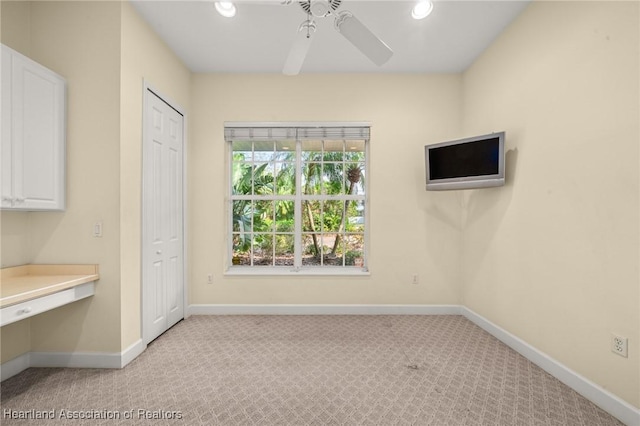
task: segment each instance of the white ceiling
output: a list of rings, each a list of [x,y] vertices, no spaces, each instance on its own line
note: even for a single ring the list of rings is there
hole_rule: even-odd
[[[387,43],[395,53],[383,67],[377,67],[333,28],[333,17],[316,18],[317,28],[312,46],[300,73],[388,72],[399,73],[452,73],[464,71],[491,43],[528,4],[528,0],[506,1],[484,1],[436,0],[432,14],[424,20],[411,19],[411,10],[415,2],[402,0],[388,1],[343,0],[340,10],[349,10],[375,34]],[[175,1],[131,0],[135,8],[192,72],[280,73],[299,25],[307,18],[297,1],[285,7],[278,1],[236,1],[237,15],[233,18],[224,18],[217,13],[211,1]]]

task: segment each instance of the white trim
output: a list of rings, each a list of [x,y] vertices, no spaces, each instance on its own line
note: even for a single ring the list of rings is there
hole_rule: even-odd
[[[148,346],[144,344],[142,339],[140,339],[134,343],[127,348],[122,352],[120,357],[121,361],[120,364],[120,368],[123,368],[131,362],[141,354],[142,354],[147,347]]]
[[[141,339],[119,353],[89,352],[76,352],[72,353],[60,352],[27,352],[15,358],[0,365],[0,380],[3,381],[20,373],[30,367],[83,368],[97,368],[118,369],[123,368],[140,355],[147,347]]]
[[[27,352],[0,365],[0,381],[3,381],[20,373],[30,367],[30,354],[31,353]]]
[[[188,118],[185,112],[182,112],[183,120],[183,170],[183,186],[182,190],[183,202],[183,213],[182,217],[183,233],[182,237],[183,241],[183,295],[183,315],[184,319],[188,318],[189,294],[189,286],[188,281],[189,275],[187,270],[189,265],[188,252],[189,241],[188,237],[189,233],[188,224],[188,169],[188,126],[189,128]],[[181,107],[179,111],[183,111]]]
[[[120,368],[121,362],[121,353],[87,352],[75,352],[71,353],[65,352],[30,352],[30,367],[45,367],[68,368],[106,368],[115,369]]]
[[[466,318],[541,368],[601,408],[628,425],[640,425],[640,410],[595,383],[584,377],[507,331],[466,307],[461,306],[461,314]]]
[[[31,352],[29,367],[49,367],[72,368],[120,368],[120,354],[115,353],[97,352]]]
[[[190,305],[188,309],[190,315],[460,315],[460,306],[456,305],[366,305],[349,304],[327,305],[318,304],[308,305],[286,304],[260,305],[217,304],[199,305]]]
[[[321,267],[308,267],[304,266],[298,269],[292,266],[266,266],[262,267],[248,266],[239,266],[231,265],[224,273],[225,276],[356,276],[371,276],[368,270],[358,267],[352,267],[348,266],[344,267],[339,266],[335,267],[331,266]]]

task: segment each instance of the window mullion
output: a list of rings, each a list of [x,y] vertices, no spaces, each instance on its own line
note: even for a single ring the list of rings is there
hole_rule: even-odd
[[[254,231],[254,212],[256,200],[255,199],[255,142],[252,142],[251,174],[251,201],[250,214],[251,212],[250,221],[250,265],[254,267],[254,248],[255,250],[254,240],[255,236]]]
[[[302,176],[302,144],[300,140],[296,140],[296,171],[295,194],[294,219],[294,228],[295,232],[294,241],[294,268],[299,269],[302,265],[302,196],[301,192]]]
[[[339,229],[340,244],[344,247],[346,246],[346,230],[347,226],[346,221],[348,220],[347,209],[348,204],[345,197],[342,201],[342,217],[341,221],[342,225],[342,229]],[[352,194],[346,194],[347,184],[347,166],[345,156],[346,158],[346,144],[343,139],[342,146],[342,191],[346,197],[347,196]],[[341,266],[345,267],[346,261],[346,250],[343,250],[339,247],[336,249],[341,250],[342,255],[342,259]]]
[[[228,155],[229,163],[228,168],[228,172],[229,184],[227,189],[228,201],[228,225],[229,229],[228,234],[227,255],[228,262],[231,266],[233,263],[234,230],[233,228],[234,224],[233,209],[233,170],[234,163],[233,146],[231,142],[226,146],[229,151]]]
[[[369,176],[370,178],[369,170],[370,146],[368,138],[365,142],[365,152],[364,171],[365,175],[364,190],[364,205],[365,209],[364,214],[364,253],[363,257],[364,261],[362,269],[368,272],[369,268],[368,266],[370,249],[369,242],[370,223],[369,214],[370,210],[369,189]]]

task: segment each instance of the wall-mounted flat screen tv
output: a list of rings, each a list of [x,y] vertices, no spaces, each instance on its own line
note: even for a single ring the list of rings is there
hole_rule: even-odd
[[[450,141],[425,146],[426,184],[426,190],[444,190],[467,189],[501,186],[505,184],[505,157],[504,152],[505,132],[500,132]]]

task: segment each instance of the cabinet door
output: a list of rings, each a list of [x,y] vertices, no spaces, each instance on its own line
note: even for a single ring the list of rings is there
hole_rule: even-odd
[[[1,69],[1,118],[2,122],[0,150],[0,200],[2,209],[27,210],[63,210],[65,206],[65,151],[66,93],[65,80],[55,73],[8,47],[1,45],[2,54]]]
[[[12,55],[12,147],[13,207],[22,210],[64,210],[65,125],[65,83],[62,78],[44,67],[21,55]]]
[[[0,200],[2,208],[11,208],[13,205],[12,168],[12,162],[11,111],[12,85],[11,72],[12,56],[9,50],[2,46],[1,57],[0,95],[1,103],[1,136],[0,151]]]

